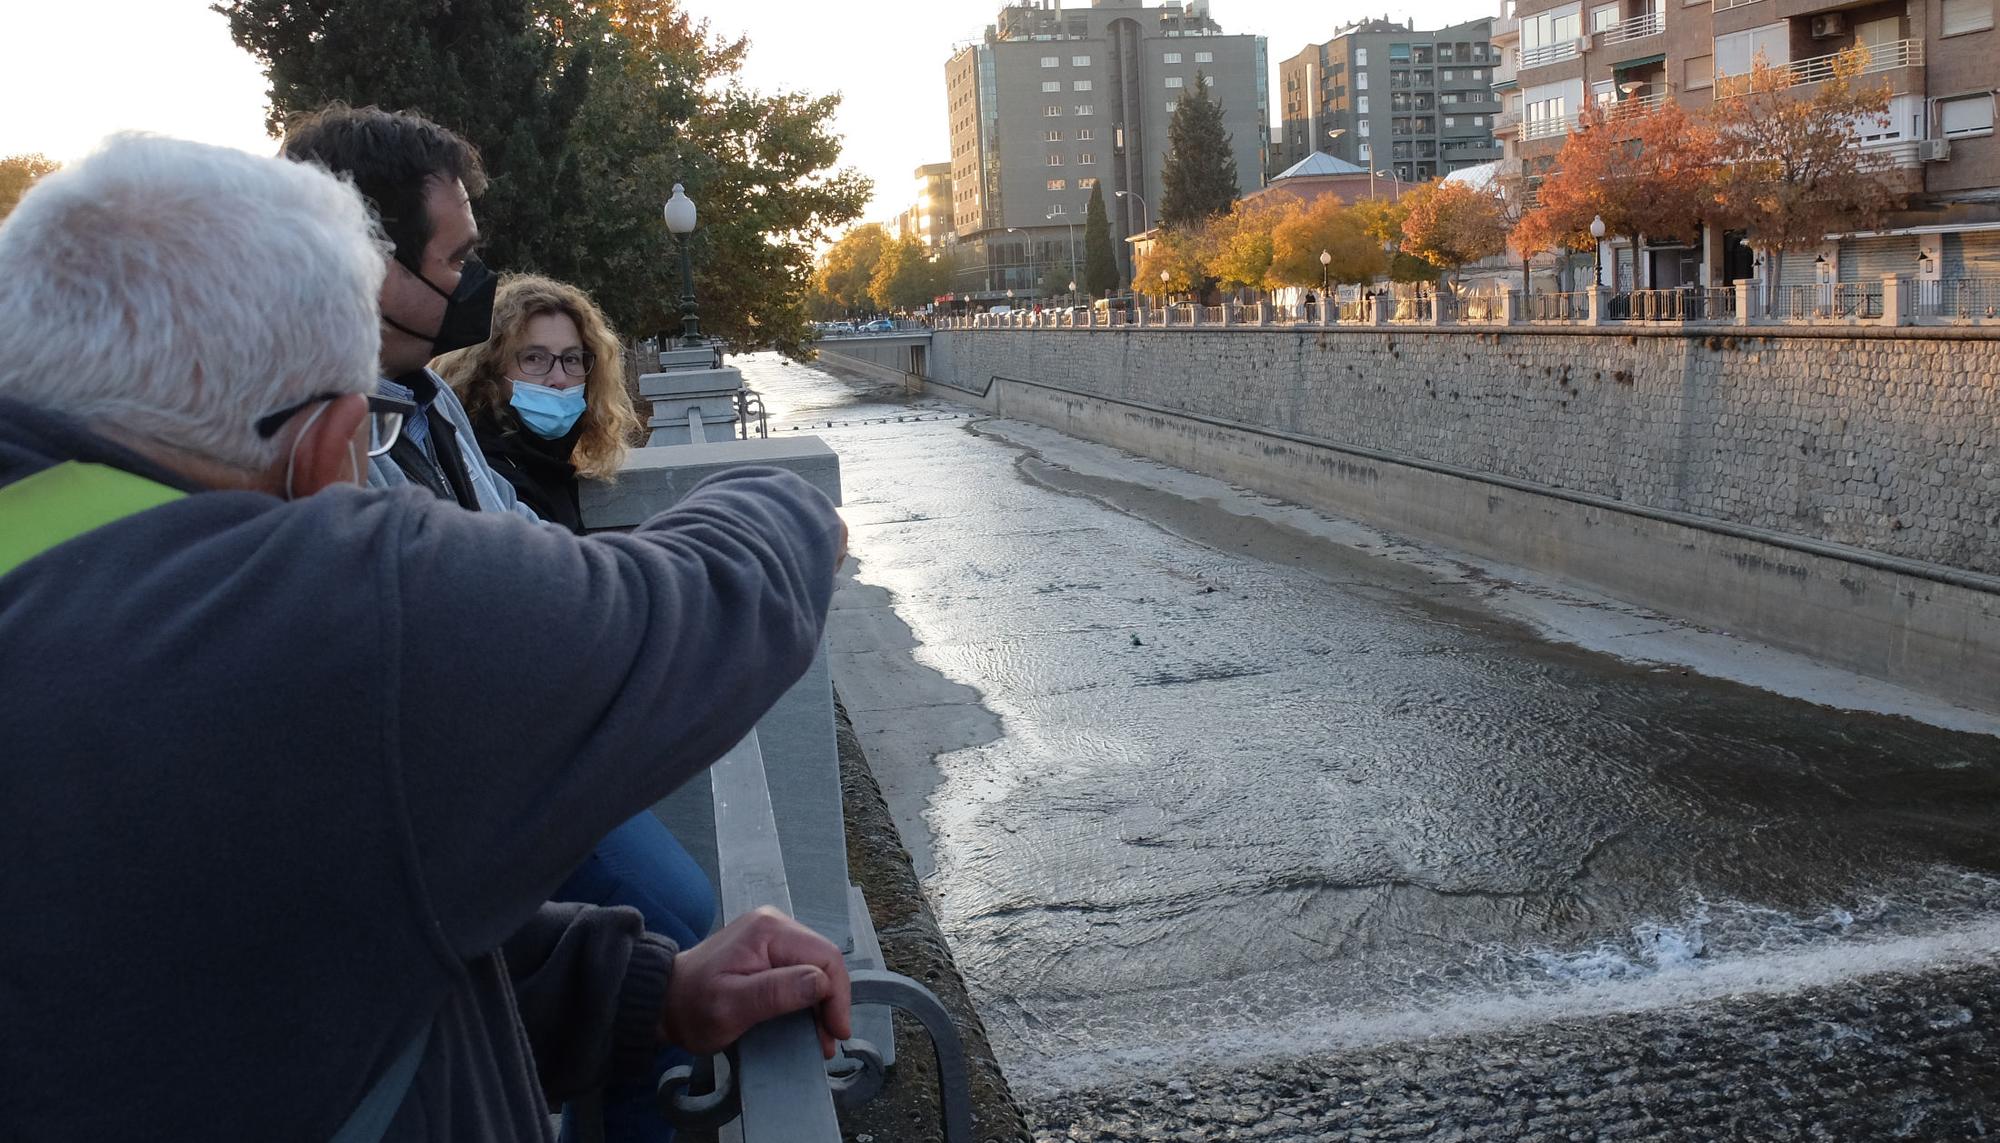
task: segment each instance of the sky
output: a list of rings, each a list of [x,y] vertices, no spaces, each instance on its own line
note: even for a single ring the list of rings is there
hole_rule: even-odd
[[[35,51],[16,53],[0,73],[0,155],[39,151],[59,160],[81,157],[104,135],[121,130],[143,130],[268,153],[275,147],[263,129],[267,89],[254,61],[230,42],[224,18],[207,10],[210,0],[92,0],[87,41],[79,37],[75,6],[38,0],[0,0],[0,23],[13,43],[40,45]],[[876,196],[866,212],[868,220],[888,220],[913,201],[915,167],[949,159],[942,67],[956,46],[977,40],[998,12],[1001,0],[871,0],[839,6],[795,0],[683,0],[719,34],[748,36],[752,43],[743,78],[754,88],[844,95],[836,125],[845,139],[844,161],[876,180]],[[1296,0],[1212,0],[1211,13],[1226,32],[1266,35],[1273,87],[1279,62],[1354,20],[1382,16],[1431,28],[1495,13],[1498,0],[1382,0],[1367,6]]]

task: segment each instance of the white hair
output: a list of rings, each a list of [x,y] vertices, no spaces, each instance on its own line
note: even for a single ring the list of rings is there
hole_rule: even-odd
[[[263,416],[321,393],[370,392],[376,383],[379,351],[378,297],[386,268],[384,244],[358,192],[319,167],[186,141],[130,134],[110,137],[90,157],[39,179],[0,227],[0,395],[242,468],[261,469],[277,458],[277,440],[260,440],[252,426]]]

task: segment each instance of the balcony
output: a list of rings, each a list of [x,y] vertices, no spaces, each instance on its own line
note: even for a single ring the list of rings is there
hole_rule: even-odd
[[[1562,137],[1575,129],[1578,123],[1578,116],[1573,114],[1529,120],[1521,123],[1519,139],[1524,142],[1540,139]]]
[[[1921,39],[1907,39],[1864,48],[1866,60],[1860,74],[1873,74],[1908,67],[1924,67],[1924,45]],[[1837,52],[1792,62],[1782,69],[1789,78],[1789,87],[1825,81],[1834,77],[1836,62],[1844,53]]]
[[[1588,39],[1578,38],[1521,50],[1518,66],[1519,70],[1550,65],[1577,58],[1585,48]]]
[[[1609,46],[1619,44],[1662,33],[1664,29],[1664,13],[1659,10],[1653,10],[1618,23],[1597,33],[1596,40],[1600,46]]]
[[[1657,109],[1668,100],[1668,90],[1663,83],[1655,83],[1639,89],[1623,99],[1609,105],[1606,109],[1606,119],[1613,120],[1646,113]]]
[[[1521,124],[1522,118],[1521,112],[1517,110],[1509,110],[1496,115],[1493,120],[1493,128],[1496,136],[1508,130],[1516,128]]]

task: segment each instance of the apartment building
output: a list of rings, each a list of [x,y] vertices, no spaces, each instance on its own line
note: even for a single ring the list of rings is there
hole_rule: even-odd
[[[1831,281],[1866,282],[1894,272],[1925,279],[2000,276],[2000,147],[1993,138],[1994,88],[2000,85],[2000,43],[1994,29],[1994,0],[1642,0],[1519,0],[1505,4],[1491,36],[1502,57],[1493,84],[1502,101],[1503,171],[1531,176],[1548,167],[1585,106],[1655,105],[1670,98],[1691,111],[1711,104],[1718,79],[1747,73],[1756,57],[1786,68],[1801,95],[1830,75],[1834,57],[1858,45],[1867,48],[1865,83],[1887,83],[1892,94],[1888,127],[1868,126],[1855,145],[1875,152],[1888,178],[1910,195],[1910,206],[1876,233],[1832,237],[1815,256],[1784,259],[1781,287]],[[1607,285],[1719,284],[1763,275],[1762,264],[1737,234],[1711,233],[1693,248],[1647,246],[1636,259],[1622,241],[1607,244]]]
[[[1493,126],[1500,110],[1492,73],[1499,56],[1490,43],[1491,19],[1482,19],[1432,31],[1416,31],[1413,25],[1374,20],[1342,28],[1325,44],[1311,45],[1279,66],[1281,123],[1273,157],[1275,167],[1290,168],[1318,151],[1410,184],[1501,158]]]
[[[933,252],[955,242],[952,185],[952,163],[944,162],[920,166],[915,172],[915,193],[913,205],[897,218],[897,237],[914,236]]]
[[[1063,8],[1058,0],[1040,0],[1004,7],[981,41],[956,50],[945,66],[951,152],[952,228],[962,251],[957,295],[976,303],[1037,297],[1039,282],[1081,263],[1084,215],[1093,188],[1104,192],[1113,241],[1129,281],[1129,238],[1156,224],[1169,122],[1178,100],[1198,81],[1221,106],[1235,154],[1241,191],[1260,188],[1268,164],[1269,128],[1266,45],[1261,36],[1225,34],[1210,14],[1207,0],[1167,0],[1153,7],[1140,0],[1095,0],[1087,7]]]

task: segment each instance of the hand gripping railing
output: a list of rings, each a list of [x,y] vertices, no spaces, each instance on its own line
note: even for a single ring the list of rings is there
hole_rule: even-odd
[[[811,1013],[799,1012],[755,1026],[724,1054],[667,1072],[658,1089],[659,1110],[680,1128],[698,1128],[738,1122],[744,1143],[836,1143],[841,1137],[833,1106],[863,1105],[881,1090],[888,1076],[881,1051],[867,1040],[848,1040],[832,1063],[823,1060]],[[710,769],[720,885],[725,922],[766,905],[792,914],[792,902],[758,736],[754,731]],[[946,1143],[973,1143],[969,1075],[961,1040],[942,1004],[923,985],[899,975],[871,968],[851,971],[853,1004],[896,1006],[914,1015],[929,1032],[937,1060]]]

